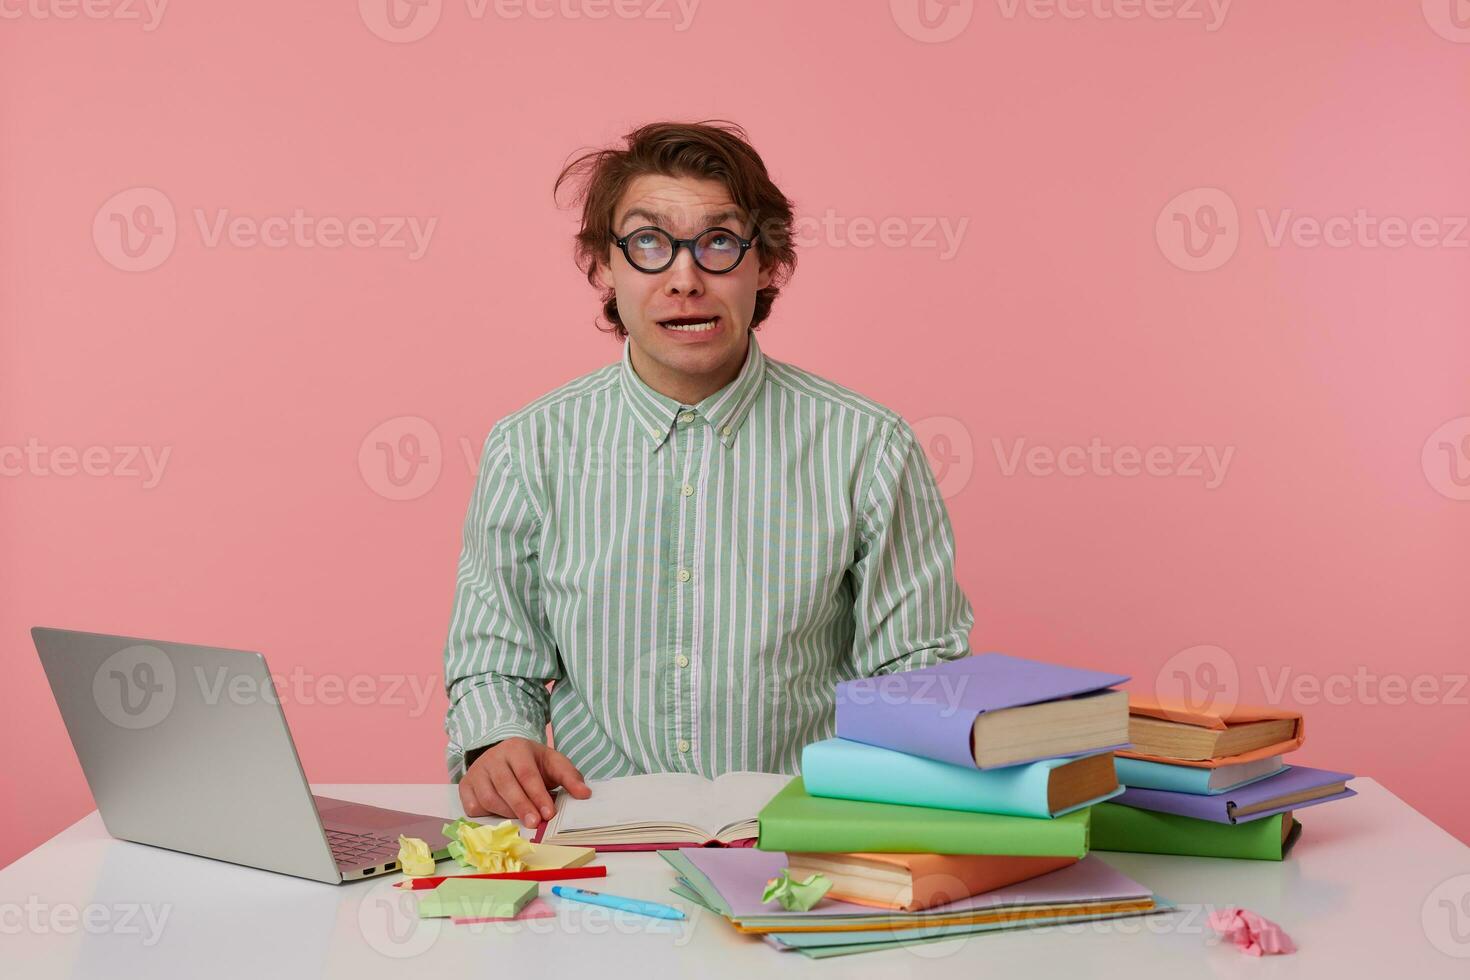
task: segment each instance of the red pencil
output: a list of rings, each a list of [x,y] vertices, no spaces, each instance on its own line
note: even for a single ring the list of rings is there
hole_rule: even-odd
[[[503,873],[484,873],[460,875],[412,877],[396,883],[393,887],[409,890],[433,889],[446,880],[453,878],[546,881],[606,877],[606,866],[585,866],[576,868],[535,870]]]

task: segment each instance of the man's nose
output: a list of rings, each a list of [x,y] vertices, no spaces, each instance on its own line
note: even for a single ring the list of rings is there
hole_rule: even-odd
[[[700,295],[703,291],[703,281],[701,271],[693,260],[693,256],[688,248],[680,248],[671,267],[667,272],[667,278],[664,287],[665,295]]]

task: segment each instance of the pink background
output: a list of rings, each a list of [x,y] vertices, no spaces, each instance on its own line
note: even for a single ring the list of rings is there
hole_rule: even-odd
[[[572,212],[556,209],[549,187],[565,157],[652,119],[730,117],[746,126],[806,225],[799,270],[761,335],[769,354],[837,380],[901,411],[925,437],[951,506],[961,581],[977,610],[974,647],[1132,673],[1140,690],[1185,675],[1222,678],[1228,696],[1259,702],[1285,677],[1328,686],[1303,705],[1310,727],[1299,761],[1374,776],[1461,839],[1470,840],[1463,748],[1470,739],[1466,542],[1470,541],[1470,18],[1462,29],[1444,5],[1379,0],[1233,4],[1212,31],[1206,19],[1105,17],[1112,0],[1074,2],[1075,19],[995,0],[959,5],[928,35],[905,0],[861,4],[703,1],[683,30],[675,4],[639,17],[499,16],[460,0],[432,3],[440,22],[416,42],[392,35],[374,3],[170,4],[154,29],[118,19],[39,17],[8,20],[0,32],[0,447],[47,448],[40,464],[0,456],[0,635],[8,694],[1,720],[0,863],[9,862],[92,807],[26,630],[36,623],[220,644],[266,651],[274,670],[302,680],[283,693],[302,757],[313,780],[423,783],[445,779],[439,665],[474,454],[492,421],[574,376],[615,360],[620,349],[591,326],[597,306],[571,261]],[[206,234],[221,209],[257,221],[298,210],[348,219],[436,221],[426,253],[292,238],[286,247],[250,247]],[[1176,472],[1186,455],[1122,477],[1089,463],[1078,476],[1009,461],[1017,440],[1056,453],[1096,438],[1109,447],[1211,447],[1232,453],[1223,481]],[[1438,243],[1376,248],[1365,232],[1337,247],[1272,237],[1286,213],[1434,220]],[[129,221],[161,193],[175,211],[129,272],[113,215]],[[375,445],[417,435],[421,468],[395,488]],[[120,446],[170,453],[156,487],[129,475]],[[968,222],[951,256],[925,227]],[[1224,232],[1192,260],[1179,232]],[[93,472],[62,475],[91,446]]]

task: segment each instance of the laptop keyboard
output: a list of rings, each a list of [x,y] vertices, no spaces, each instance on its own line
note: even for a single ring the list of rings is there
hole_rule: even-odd
[[[325,833],[332,852],[339,865],[364,866],[378,864],[396,863],[399,845],[396,837],[326,829]]]

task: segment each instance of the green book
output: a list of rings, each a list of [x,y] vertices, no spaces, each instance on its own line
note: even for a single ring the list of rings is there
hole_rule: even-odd
[[[1114,803],[1101,803],[1092,807],[1092,848],[1096,850],[1281,861],[1300,835],[1301,825],[1287,812],[1232,825],[1173,814],[1141,809]]]
[[[518,914],[538,893],[538,882],[501,879],[451,878],[424,893],[418,907],[419,918],[447,917],[462,918],[511,918]]]
[[[758,815],[759,828],[758,849],[774,851],[841,852],[879,852],[1084,857],[1088,852],[1090,807],[1052,819],[1035,818],[809,796],[800,777],[796,777],[771,799]]]

